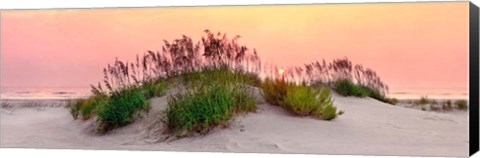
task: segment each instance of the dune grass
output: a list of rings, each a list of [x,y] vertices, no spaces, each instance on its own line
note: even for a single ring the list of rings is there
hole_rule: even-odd
[[[163,96],[165,91],[167,88],[167,83],[161,79],[157,79],[159,80],[146,82],[141,85],[140,88],[143,92],[145,98],[151,98],[156,97]]]
[[[243,82],[248,85],[256,87],[260,87],[262,83],[262,81],[258,74],[251,72],[245,71],[242,71],[238,72],[239,74],[242,78],[242,82]]]
[[[330,94],[330,89],[326,87],[320,88],[310,86],[305,83],[299,84],[293,82],[289,82],[283,79],[274,79],[266,78],[261,87],[263,91],[263,95],[267,102],[273,105],[281,106],[288,111],[296,115],[301,116],[310,116],[314,118],[328,120],[334,119],[337,115],[337,110],[335,106],[333,106],[333,101]]]
[[[9,108],[13,106],[11,104],[4,101],[1,101],[1,107],[4,108]]]
[[[421,97],[420,98],[420,99],[414,101],[413,104],[418,105],[426,105],[428,104],[435,105],[440,103],[436,100],[434,99],[429,99],[428,96],[423,96]],[[451,104],[450,101],[447,101],[443,104]]]
[[[261,87],[263,91],[263,96],[267,102],[273,105],[283,105],[284,103],[284,99],[287,93],[287,89],[290,83],[286,82],[285,80],[279,79],[274,79],[266,78],[263,82],[261,86]]]
[[[75,120],[78,119],[78,118],[80,114],[81,108],[86,99],[80,98],[78,99],[72,99],[67,101],[67,106],[69,109],[69,111],[72,116]]]
[[[432,103],[431,102],[430,98],[429,100],[427,96],[423,96],[418,100],[414,101],[414,104],[417,105],[424,105]]]
[[[455,106],[459,109],[463,110],[467,110],[468,108],[468,104],[466,100],[458,100],[454,102]]]
[[[202,71],[189,74],[185,74],[187,88],[186,92],[169,97],[168,106],[166,113],[165,121],[171,133],[176,136],[180,137],[187,136],[193,133],[199,133],[204,134],[214,127],[221,125],[227,125],[230,118],[236,114],[241,113],[255,111],[256,105],[254,97],[249,94],[246,88],[245,79],[242,73],[234,72],[227,69],[206,69]]]
[[[73,118],[76,119],[88,120],[95,117],[98,124],[97,132],[104,133],[117,127],[121,127],[133,122],[136,116],[140,111],[149,109],[149,107],[147,99],[164,95],[167,85],[163,80],[151,80],[138,85],[133,85],[120,87],[108,93],[100,90],[102,89],[93,89],[93,95],[87,98],[81,98],[67,101],[67,106]]]
[[[103,133],[115,128],[127,125],[135,120],[137,114],[143,110],[149,109],[147,99],[164,95],[165,90],[174,85],[179,89],[186,89],[186,92],[169,98],[169,111],[177,111],[175,115],[170,114],[166,119],[171,121],[169,125],[175,132],[179,129],[191,131],[195,129],[208,129],[229,118],[234,114],[245,111],[252,111],[256,108],[254,98],[247,91],[248,86],[260,86],[261,80],[258,75],[260,61],[255,49],[253,51],[237,42],[240,36],[235,36],[230,40],[225,33],[216,33],[206,30],[204,32],[206,36],[202,37],[201,41],[195,42],[190,38],[186,36],[170,41],[164,40],[161,51],[148,51],[142,55],[138,55],[133,62],[121,61],[116,58],[113,64],[109,64],[103,69],[104,79],[96,85],[91,85],[93,96],[105,95],[108,99],[103,106],[97,106],[95,100],[80,100],[70,103],[72,117],[77,118],[84,113],[86,119],[96,116],[98,125],[98,131]],[[199,110],[211,110],[212,118],[197,117],[184,122],[183,118],[175,117],[184,115],[189,116],[197,116]],[[211,107],[227,108],[227,113],[221,113]],[[209,113],[209,111],[199,111],[203,113]],[[184,123],[189,124],[193,124],[185,127]],[[218,118],[222,118],[220,122]]]
[[[158,96],[164,95],[165,90],[172,86],[181,91],[177,94],[172,94],[168,99],[168,106],[164,120],[171,133],[177,136],[186,136],[194,132],[205,133],[219,125],[227,125],[229,119],[239,113],[256,111],[255,98],[250,94],[252,87],[261,87],[265,99],[268,103],[280,106],[298,115],[307,116],[328,120],[334,119],[338,115],[337,110],[332,101],[329,88],[332,88],[341,94],[347,96],[372,97],[386,102],[393,101],[383,95],[389,87],[382,82],[375,72],[369,68],[364,69],[362,65],[354,65],[346,58],[334,60],[330,63],[322,62],[316,62],[287,70],[281,79],[260,79],[259,74],[262,70],[261,61],[256,51],[238,43],[240,36],[229,37],[224,33],[205,30],[205,34],[199,41],[195,42],[189,37],[185,36],[170,41],[164,40],[161,51],[148,51],[142,55],[138,55],[134,62],[125,62],[115,59],[114,64],[108,64],[103,70],[104,75],[103,82],[91,87],[94,95],[107,95],[105,102],[87,99],[72,103],[71,112],[75,118],[81,115],[87,119],[96,116],[99,127],[99,131],[103,132],[126,125],[134,121],[138,113],[150,108],[146,100]],[[305,84],[300,85],[294,82],[287,82],[288,75],[292,77],[292,81],[302,80]],[[310,86],[317,82],[317,86]],[[100,106],[96,104],[105,104]]]
[[[70,109],[70,113],[74,119],[78,119],[80,116],[82,120],[87,120],[91,118],[95,115],[97,110],[102,107],[108,103],[108,96],[104,95],[95,95],[86,99],[82,98],[77,99],[73,100],[69,100],[67,103],[67,107],[71,108]]]
[[[320,119],[329,120],[334,119],[337,115],[337,110],[335,106],[333,106],[333,101],[330,95],[330,88],[315,88],[305,85],[292,85],[287,88],[286,96],[285,94],[283,107],[289,111],[297,115],[302,116],[309,116]]]
[[[453,109],[452,102],[451,100],[447,100],[443,102],[442,103],[442,110],[447,111],[449,111]]]
[[[143,110],[148,110],[149,107],[147,99],[150,98],[163,95],[165,90],[165,85],[162,83],[140,85],[136,86],[125,87],[112,92],[108,95],[104,93],[100,93],[93,95],[86,99],[82,98],[67,101],[67,105],[71,114],[74,119],[88,120],[95,117],[98,123],[97,130],[100,133],[104,133],[117,127],[121,127],[133,122],[137,114]]]
[[[140,111],[149,109],[149,105],[141,89],[137,87],[129,87],[119,91],[114,91],[111,95],[107,104],[98,109],[97,113],[98,117],[99,125],[97,130],[102,133],[106,132],[114,128],[124,126],[134,121],[135,117]]]
[[[343,96],[347,96],[366,97],[370,97],[385,103],[388,103],[394,105],[398,103],[398,100],[394,98],[389,98],[387,97],[377,89],[362,85],[356,84],[352,81],[347,79],[341,79],[343,80],[338,80],[334,82],[333,87],[335,91],[339,94]]]
[[[230,68],[225,65],[220,66],[206,66],[196,71],[184,73],[181,74],[182,84],[205,84],[209,82],[217,82],[223,84],[236,83],[240,83],[253,86],[260,85],[261,81],[257,74],[241,70],[237,70]]]
[[[95,114],[98,109],[103,107],[104,106],[108,103],[108,96],[104,95],[97,95],[90,97],[84,101],[80,101],[82,104],[80,108],[80,113],[82,117],[82,119],[87,120],[91,118]]]
[[[450,111],[454,109],[464,110],[468,109],[468,105],[467,100],[456,100],[454,101],[450,100],[438,101],[434,99],[430,99],[426,96],[423,96],[419,98],[421,99],[414,100],[411,102],[409,103],[417,106],[423,106],[421,107],[425,110],[427,109],[422,107],[426,106],[424,105],[430,105],[430,110],[435,111]]]
[[[356,85],[353,81],[345,79],[340,80],[336,81],[335,80],[334,87],[335,91],[339,94],[343,96],[352,96],[361,97],[365,97],[369,95],[369,90],[365,87],[360,86]]]
[[[364,89],[361,91],[365,91],[367,94],[367,96],[380,101],[386,103],[393,105],[397,104],[398,102],[399,101],[395,98],[391,98],[387,97],[378,90],[376,89],[371,88],[367,86],[358,86],[362,89]]]
[[[166,84],[160,81],[154,82],[148,82],[141,85],[142,86],[128,87],[116,91],[116,92],[111,94],[110,96],[104,93],[98,93],[87,98],[86,99],[82,98],[67,101],[67,107],[69,107],[71,115],[75,119],[81,118],[83,120],[88,120],[97,115],[98,111],[103,109],[109,102],[113,96],[113,94],[123,93],[127,93],[133,90],[141,92],[145,99],[163,95],[166,88]]]

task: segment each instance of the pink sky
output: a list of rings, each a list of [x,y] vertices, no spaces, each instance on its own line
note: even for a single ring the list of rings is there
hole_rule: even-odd
[[[467,91],[468,81],[468,2],[439,2],[435,3],[391,3],[300,5],[287,6],[189,7],[101,9],[1,11],[1,87],[85,87],[102,79],[102,68],[118,57],[122,60],[132,60],[137,53],[142,53],[148,50],[160,50],[163,39],[171,40],[185,34],[198,41],[204,29],[226,32],[231,35],[237,34],[242,36],[240,42],[251,48],[256,48],[264,63],[276,63],[282,65],[298,65],[323,59],[331,60],[335,58],[347,57],[355,63],[360,63],[375,70],[392,89],[424,87],[441,88],[461,88]]]

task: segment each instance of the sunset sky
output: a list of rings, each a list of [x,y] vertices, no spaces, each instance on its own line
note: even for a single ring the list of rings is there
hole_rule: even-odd
[[[468,78],[468,2],[439,2],[435,3],[393,3],[345,4],[258,6],[185,7],[140,8],[35,10],[1,11],[1,87],[85,87],[102,79],[102,68],[117,57],[122,60],[133,60],[136,54],[151,50],[160,50],[163,39],[171,40],[185,34],[199,41],[204,29],[224,32],[230,35],[242,35],[240,42],[251,48],[256,48],[264,63],[273,63],[286,66],[303,64],[323,59],[329,61],[335,58],[347,57],[355,63],[359,63],[376,71],[392,90],[404,88],[460,88],[467,92]]]

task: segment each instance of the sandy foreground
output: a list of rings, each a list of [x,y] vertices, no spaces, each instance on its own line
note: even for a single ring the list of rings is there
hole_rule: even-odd
[[[456,111],[445,113],[430,112],[388,105],[370,98],[342,97],[334,94],[336,107],[346,112],[332,121],[325,121],[304,117],[296,117],[279,107],[261,103],[257,112],[235,117],[228,128],[220,129],[215,129],[205,136],[199,136],[174,140],[162,140],[166,137],[162,132],[164,128],[160,120],[167,103],[165,97],[155,98],[151,100],[152,109],[135,123],[103,135],[98,135],[92,132],[92,121],[73,120],[67,108],[59,107],[37,108],[30,107],[2,109],[0,129],[0,147],[17,148],[55,148],[143,150],[184,151],[250,152],[263,153],[292,153],[327,154],[394,155],[425,156],[468,156],[468,111]]]

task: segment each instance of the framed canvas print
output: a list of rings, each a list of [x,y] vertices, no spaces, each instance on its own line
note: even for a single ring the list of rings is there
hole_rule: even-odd
[[[357,155],[467,157],[478,151],[479,133],[479,92],[478,7],[467,1],[446,2],[359,3],[343,4],[255,5],[229,6],[186,6],[164,7],[65,9],[12,9],[0,11],[0,103],[0,148],[72,149],[256,153]]]

